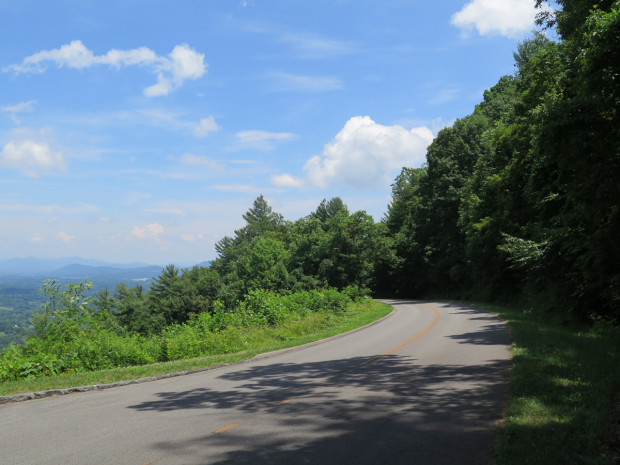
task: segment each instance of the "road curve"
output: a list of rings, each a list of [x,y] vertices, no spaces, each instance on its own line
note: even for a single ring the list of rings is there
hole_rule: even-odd
[[[492,428],[499,418],[510,367],[510,340],[508,328],[496,317],[474,308],[451,304],[413,301],[385,301],[396,308],[392,316],[361,331],[314,346],[209,371],[142,384],[36,400],[0,406],[0,462],[5,465],[70,464],[160,465],[191,464],[369,464],[486,464],[493,441]]]

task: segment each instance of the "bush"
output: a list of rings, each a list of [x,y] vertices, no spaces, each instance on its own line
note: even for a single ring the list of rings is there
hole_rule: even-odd
[[[365,292],[356,287],[347,288],[346,292],[340,293],[334,289],[303,291],[283,296],[268,290],[251,290],[233,310],[228,312],[221,301],[214,301],[212,313],[202,312],[185,323],[167,326],[159,335],[146,338],[137,334],[120,335],[99,325],[99,320],[85,309],[82,302],[70,311],[62,307],[66,300],[73,305],[68,291],[59,291],[58,286],[54,286],[48,291],[54,305],[46,305],[46,313],[37,317],[38,331],[27,339],[24,346],[11,345],[0,354],[0,382],[5,381],[54,375],[66,372],[90,371],[116,367],[140,365],[161,361],[165,361],[238,351],[245,346],[247,337],[243,328],[256,327],[280,327],[288,321],[295,321],[296,316],[304,317],[315,313],[324,323],[334,316],[343,314],[352,298],[359,298]],[[74,294],[81,295],[85,288],[77,287],[68,289]],[[289,328],[294,334],[304,329],[300,327],[295,329]]]

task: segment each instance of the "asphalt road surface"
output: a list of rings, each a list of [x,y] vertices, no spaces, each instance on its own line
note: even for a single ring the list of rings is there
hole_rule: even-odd
[[[372,326],[313,346],[195,374],[134,385],[4,405],[0,407],[0,465],[66,465],[283,464],[373,464],[487,464],[494,438],[492,430],[500,417],[509,371],[510,337],[507,327],[497,318],[483,311],[452,304],[406,301],[386,301],[397,309],[391,316]]]

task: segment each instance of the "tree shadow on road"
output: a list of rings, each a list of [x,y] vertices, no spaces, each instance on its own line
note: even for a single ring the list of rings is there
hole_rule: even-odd
[[[217,378],[235,384],[228,390],[202,388],[181,392],[160,392],[157,400],[130,406],[138,411],[156,411],[189,410],[208,413],[214,410],[231,409],[234,418],[242,418],[242,424],[227,434],[210,433],[179,441],[160,442],[154,445],[156,449],[186,456],[188,463],[244,464],[347,463],[363,464],[486,463],[492,439],[491,427],[500,418],[504,389],[507,383],[509,360],[498,360],[477,366],[424,365],[409,356],[389,355],[304,363],[276,363],[224,373]]]

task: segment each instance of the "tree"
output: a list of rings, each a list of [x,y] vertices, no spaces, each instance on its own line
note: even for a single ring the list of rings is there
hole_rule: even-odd
[[[148,294],[147,302],[151,313],[160,314],[167,325],[174,323],[183,323],[187,321],[191,315],[196,313],[194,306],[194,299],[196,295],[196,288],[187,280],[183,280],[179,274],[180,270],[173,265],[167,265],[159,276],[154,279]]]
[[[330,219],[337,215],[341,213],[348,215],[349,214],[348,210],[346,206],[340,197],[335,197],[327,201],[323,199],[320,204],[312,215],[314,217],[320,220],[324,224]]]
[[[282,225],[283,221],[282,215],[275,213],[264,197],[261,195],[254,200],[253,205],[243,216],[247,226],[234,232],[240,238],[251,241],[252,239],[270,231],[275,231]]]
[[[127,287],[125,283],[121,282],[115,288],[115,310],[114,314],[120,325],[129,331],[139,333],[143,335],[150,335],[159,333],[166,323],[164,316],[158,312],[152,312],[147,303],[147,298],[141,285],[133,287]]]
[[[288,265],[290,255],[283,242],[268,236],[263,236],[254,241],[248,253],[239,277],[244,281],[247,290],[256,289],[266,289],[276,291],[285,290],[290,287]]]
[[[31,320],[33,329],[31,335],[41,341],[49,341],[53,343],[62,343],[73,339],[81,330],[96,326],[96,321],[89,306],[92,298],[86,295],[87,291],[92,287],[92,283],[87,281],[80,283],[72,283],[66,284],[66,289],[62,291],[60,283],[52,280],[45,280],[42,290],[48,300],[42,306],[43,313],[34,314]]]

